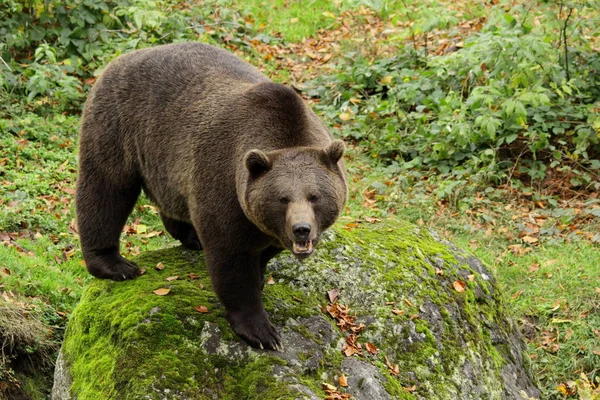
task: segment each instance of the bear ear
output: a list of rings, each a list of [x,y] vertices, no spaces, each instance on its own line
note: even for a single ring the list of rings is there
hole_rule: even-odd
[[[247,152],[245,156],[245,165],[249,172],[251,177],[257,177],[262,174],[268,171],[271,167],[272,163],[268,156],[261,150],[254,149]]]
[[[335,140],[325,149],[325,153],[328,159],[332,164],[336,164],[342,157],[345,150],[345,146],[342,140]]]

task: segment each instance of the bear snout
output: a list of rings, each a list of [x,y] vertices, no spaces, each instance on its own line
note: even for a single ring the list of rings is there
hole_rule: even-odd
[[[309,237],[311,230],[311,226],[309,223],[305,222],[299,222],[301,223],[297,223],[292,226],[292,230],[294,237],[297,241],[305,241],[309,239]]]

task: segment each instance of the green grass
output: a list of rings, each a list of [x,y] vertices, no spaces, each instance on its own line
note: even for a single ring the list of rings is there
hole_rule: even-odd
[[[600,296],[597,289],[600,285],[599,247],[586,242],[544,244],[523,255],[517,255],[507,250],[507,242],[486,239],[479,241],[475,235],[479,247],[472,252],[494,269],[503,289],[507,305],[514,318],[518,320],[527,339],[529,353],[536,368],[537,374],[548,398],[560,398],[555,389],[562,383],[577,379],[582,372],[588,374],[592,379],[600,376]],[[475,236],[462,234],[454,237],[454,241],[462,248],[468,248]]]
[[[284,40],[292,42],[299,42],[315,35],[321,29],[327,29],[338,25],[334,16],[339,16],[339,8],[334,2],[325,0],[251,0],[242,3],[233,1],[229,2],[230,6],[246,11],[253,20],[256,27],[260,30],[264,29],[272,33],[279,32]]]

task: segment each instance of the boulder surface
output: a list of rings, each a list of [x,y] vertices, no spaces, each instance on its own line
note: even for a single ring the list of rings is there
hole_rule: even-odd
[[[326,234],[313,256],[301,263],[286,253],[270,262],[263,298],[267,311],[283,337],[283,351],[253,350],[233,334],[224,317],[221,305],[213,292],[201,253],[178,247],[144,253],[135,260],[146,272],[135,280],[123,282],[92,280],[71,317],[56,368],[53,399],[342,399],[527,399],[539,396],[520,334],[508,316],[492,273],[477,260],[425,229],[399,222],[362,225],[337,225]],[[161,271],[155,267],[159,262],[165,267]]]

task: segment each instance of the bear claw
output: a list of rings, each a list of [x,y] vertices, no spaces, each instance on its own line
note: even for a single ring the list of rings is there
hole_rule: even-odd
[[[270,350],[279,350],[278,348],[281,344],[281,339],[275,328],[270,322],[265,311],[260,312],[248,312],[228,313],[227,318],[234,332],[250,345],[251,347]]]
[[[121,281],[136,278],[139,274],[139,269],[136,264],[124,258],[117,252],[114,252],[97,252],[90,255],[86,258],[88,260],[87,267],[88,271],[95,277],[105,279],[110,279],[116,281]]]

